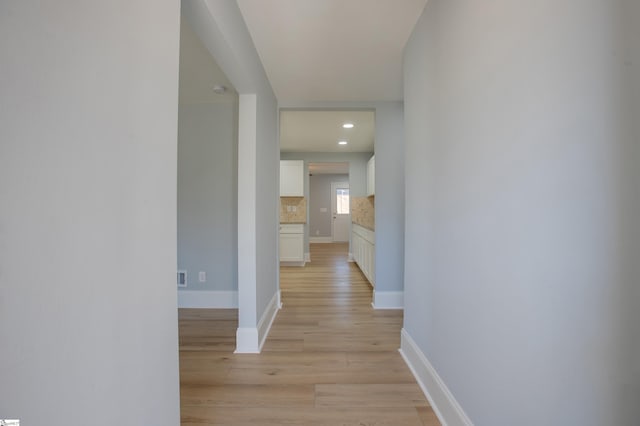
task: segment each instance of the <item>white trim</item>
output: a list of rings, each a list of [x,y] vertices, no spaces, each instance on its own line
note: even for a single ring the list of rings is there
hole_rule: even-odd
[[[353,256],[353,253],[349,252],[348,255],[348,262],[355,262],[355,260]]]
[[[305,253],[305,263],[309,263],[311,262],[311,258],[310,253]]]
[[[238,327],[236,334],[236,348],[234,353],[260,353],[279,310],[282,306],[280,302],[280,291],[278,290],[274,295],[265,310],[259,322],[257,327]]]
[[[212,291],[204,290],[200,291],[194,290],[178,290],[178,308],[192,308],[215,309],[225,309],[238,308],[238,291]]]
[[[246,327],[242,328],[238,327],[236,334],[236,348],[234,353],[260,353],[260,348],[258,342],[258,329],[255,327]]]
[[[473,426],[473,424],[440,377],[425,355],[404,328],[403,328],[401,334],[401,347],[399,351],[431,405],[433,409],[443,426]]]
[[[333,243],[333,239],[330,235],[329,237],[310,237],[309,240],[310,243]]]
[[[241,353],[254,353],[259,352],[258,343],[257,320],[257,249],[256,208],[257,182],[256,178],[257,152],[257,94],[239,94],[238,119],[238,165],[237,200],[238,204],[237,223],[238,239],[237,243],[238,257],[238,321],[239,327],[237,331],[236,352]]]
[[[279,299],[279,292],[280,291],[276,292],[267,306],[258,324],[259,350],[261,350],[267,338],[272,325],[275,319],[280,308]]]
[[[373,290],[373,300],[372,305],[374,309],[404,309],[404,292],[402,291],[386,292]]]

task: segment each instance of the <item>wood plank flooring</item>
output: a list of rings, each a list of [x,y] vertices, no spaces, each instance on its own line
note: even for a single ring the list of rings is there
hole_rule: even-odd
[[[304,267],[281,267],[281,287],[283,308],[278,314],[261,354],[234,354],[237,310],[223,310],[181,309],[179,313],[180,343],[181,414],[183,426],[204,425],[251,426],[302,425],[325,426],[435,426],[440,424],[397,350],[400,344],[402,311],[374,311],[371,306],[372,288],[356,265],[347,262],[347,244],[311,244],[311,263]]]

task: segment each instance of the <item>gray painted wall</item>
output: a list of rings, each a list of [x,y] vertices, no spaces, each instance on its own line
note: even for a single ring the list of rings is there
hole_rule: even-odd
[[[280,159],[287,160],[304,160],[304,191],[305,197],[309,200],[310,189],[308,165],[314,162],[349,162],[349,173],[350,195],[353,197],[362,196],[366,196],[366,174],[367,162],[373,153],[311,153],[305,152],[301,153],[283,152],[280,155]],[[309,208],[307,211],[307,224],[305,224],[305,235],[304,240],[305,253],[309,253]]]
[[[309,177],[309,197],[307,206],[309,222],[308,229],[310,238],[317,237],[332,237],[332,197],[331,186],[332,182],[349,182],[349,174],[342,175],[330,174],[317,174]],[[322,212],[320,208],[325,208],[327,211]]]
[[[398,292],[403,291],[404,273],[404,210],[405,202],[404,179],[404,117],[403,104],[399,102],[388,102],[379,104],[376,110],[375,176],[375,220],[376,226],[375,239],[376,243],[375,248],[376,265],[375,288],[376,292]]]
[[[237,129],[238,123],[237,102],[180,105],[178,127],[178,268],[188,270],[188,290],[214,290],[237,291]],[[198,271],[206,271],[207,283],[198,282]]]
[[[406,192],[405,327],[476,425],[637,425],[640,382],[638,322],[639,185],[639,39],[640,16],[638,2],[565,1],[515,2],[507,0],[491,0],[480,3],[430,0],[405,50]]]
[[[279,237],[279,215],[280,211],[279,198],[279,140],[277,134],[278,112],[276,100],[268,81],[258,90],[257,151],[257,184],[256,215],[257,237],[257,319],[261,318],[271,300],[278,290],[279,280],[279,255],[278,251]]]
[[[24,425],[78,426],[85,425],[106,426],[115,424],[176,426],[179,422],[178,351],[175,269],[176,265],[176,145],[178,106],[178,55],[180,10],[178,1],[36,2],[17,1],[0,2],[0,54],[3,58],[0,103],[0,253],[0,417],[19,418]]]
[[[255,185],[251,183],[251,191],[239,191],[239,197],[252,198],[246,204],[255,205],[255,211],[240,212],[238,225],[239,239],[250,241],[247,257],[238,259],[239,266],[256,277],[255,281],[247,280],[246,289],[239,277],[239,328],[255,328],[269,302],[277,292],[279,276],[278,264],[279,218],[279,146],[277,134],[277,102],[237,3],[232,1],[192,0],[182,3],[182,13],[240,95],[256,95],[257,100],[256,111],[255,148],[256,162],[250,165],[256,174]],[[255,234],[247,235],[250,231],[241,225],[241,219],[255,224]]]

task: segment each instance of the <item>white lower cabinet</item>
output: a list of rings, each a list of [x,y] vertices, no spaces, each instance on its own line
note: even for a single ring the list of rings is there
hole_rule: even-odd
[[[375,287],[375,232],[356,224],[352,224],[352,252],[354,260],[370,283]]]
[[[280,239],[279,258],[281,262],[294,262],[304,264],[304,225],[300,224],[280,224]]]

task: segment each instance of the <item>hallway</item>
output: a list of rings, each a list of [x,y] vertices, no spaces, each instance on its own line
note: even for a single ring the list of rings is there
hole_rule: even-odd
[[[182,425],[210,424],[221,425],[345,425],[434,426],[440,424],[399,353],[402,311],[374,311],[371,306],[371,287],[356,265],[347,261],[348,244],[311,244],[311,262],[305,268],[281,267],[281,287],[283,308],[278,315],[260,355],[234,355],[237,310],[180,309],[180,377]]]

